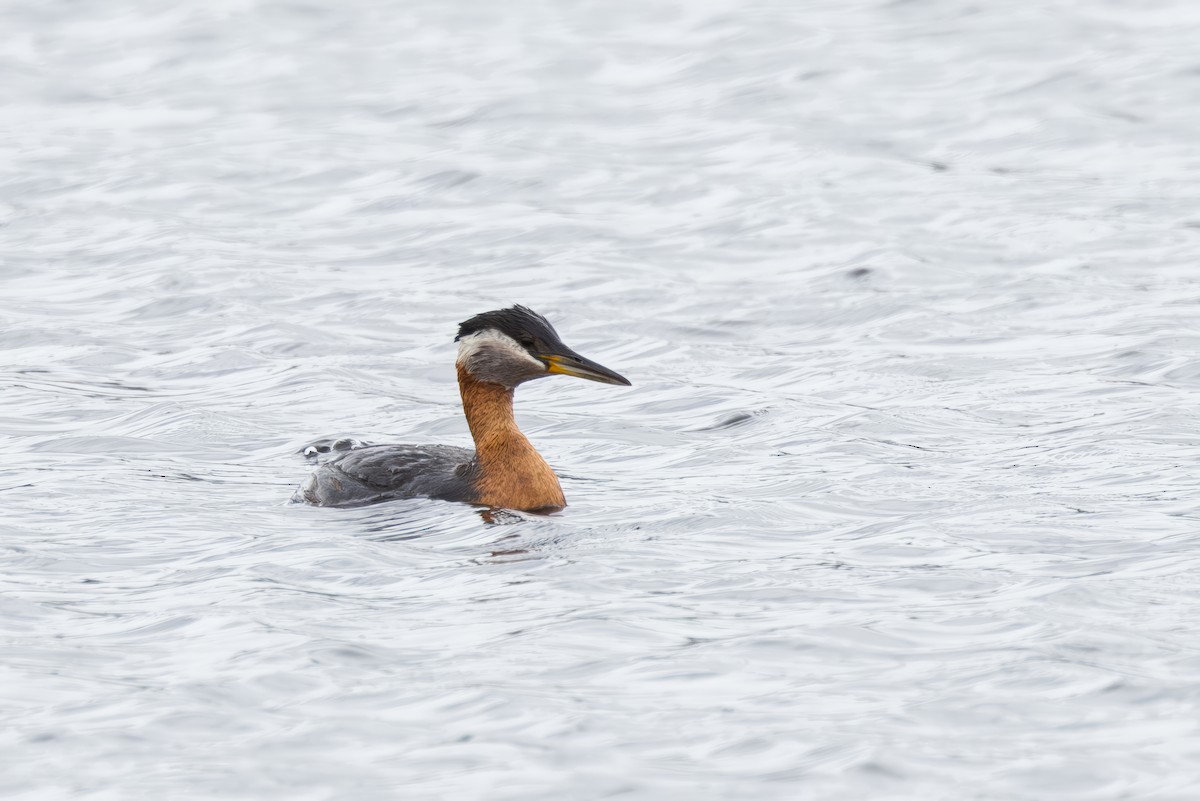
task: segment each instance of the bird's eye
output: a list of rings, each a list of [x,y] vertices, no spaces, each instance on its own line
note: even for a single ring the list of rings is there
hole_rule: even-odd
[[[529,338],[524,338],[520,340],[520,344],[524,347],[528,349],[532,349],[536,344],[534,340]]]

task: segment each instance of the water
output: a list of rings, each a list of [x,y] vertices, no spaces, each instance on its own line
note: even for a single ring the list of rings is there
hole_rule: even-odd
[[[1200,503],[1197,491],[1200,318],[1200,64],[1195,47],[1200,8],[1189,2],[914,3],[226,3],[6,4],[0,11],[3,116],[0,185],[0,428],[6,455],[0,470],[0,795],[7,799],[1088,799],[1194,799],[1200,779]],[[632,389],[554,378],[519,391],[518,419],[561,474],[570,505],[562,515],[485,520],[471,507],[417,500],[349,511],[286,504],[308,468],[294,451],[318,436],[468,444],[453,381],[451,338],[458,320],[515,301],[547,313],[569,345],[632,378]]]

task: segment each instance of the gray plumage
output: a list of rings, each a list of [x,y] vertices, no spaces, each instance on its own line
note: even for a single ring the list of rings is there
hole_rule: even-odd
[[[324,506],[342,506],[365,505],[398,498],[423,497],[469,503],[478,501],[474,489],[476,465],[474,451],[466,448],[438,445],[411,446],[399,445],[377,445],[351,450],[337,458],[320,466],[297,491],[293,500]]]

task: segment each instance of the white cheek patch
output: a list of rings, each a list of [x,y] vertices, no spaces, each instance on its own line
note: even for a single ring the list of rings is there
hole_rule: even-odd
[[[457,362],[462,365],[475,377],[481,380],[512,387],[526,380],[546,374],[547,368],[545,364],[529,355],[523,347],[509,336],[494,329],[486,329],[460,339]]]
[[[531,362],[537,364],[537,360],[530,357],[522,346],[509,336],[494,329],[487,329],[472,334],[459,340],[459,348],[458,361],[468,363],[476,356],[486,351],[493,355],[502,354],[506,357],[519,361]]]

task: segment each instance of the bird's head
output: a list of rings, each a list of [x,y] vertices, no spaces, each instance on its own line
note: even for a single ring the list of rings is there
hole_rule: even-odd
[[[518,304],[510,308],[486,312],[475,316],[461,323],[455,341],[459,343],[458,363],[475,379],[512,388],[526,381],[554,374],[562,374],[611,384],[630,385],[629,381],[615,372],[577,353],[565,345],[549,322],[539,314]]]

